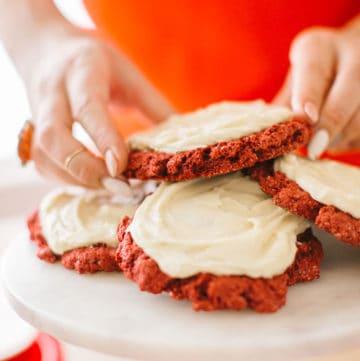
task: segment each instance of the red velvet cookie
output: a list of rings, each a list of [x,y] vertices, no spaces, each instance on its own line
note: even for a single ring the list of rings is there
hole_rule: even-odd
[[[285,153],[291,152],[308,143],[312,135],[312,126],[303,118],[292,118],[284,123],[275,124],[264,130],[235,140],[220,142],[216,144],[172,154],[150,150],[142,150],[132,149],[129,155],[128,166],[124,174],[129,178],[135,178],[145,180],[182,181],[194,179],[200,177],[211,177],[236,171],[273,158]]]
[[[90,273],[94,273],[100,271],[110,272],[115,271],[120,271],[119,266],[115,259],[115,255],[116,249],[100,243],[94,246],[77,248],[66,252],[62,255],[57,255],[51,251],[42,233],[38,211],[35,211],[28,219],[27,223],[31,240],[35,243],[38,248],[37,256],[42,260],[50,263],[54,263],[60,260],[64,267],[76,270],[79,274]]]
[[[355,246],[360,246],[360,220],[332,205],[323,204],[312,198],[312,196],[295,182],[291,180],[284,174],[273,169],[273,162],[269,161],[255,166],[246,171],[254,180],[258,181],[263,191],[273,197],[273,202],[277,205],[288,210],[294,214],[308,219],[312,221],[321,229],[330,233],[343,242]]]
[[[288,286],[301,282],[310,281],[318,278],[320,274],[320,264],[323,254],[321,244],[312,234],[310,229],[298,236],[296,257],[294,263],[282,274],[269,279],[263,278],[256,279],[245,276],[218,276],[207,273],[200,273],[194,276],[182,279],[170,277],[160,270],[158,264],[143,251],[134,241],[127,229],[131,222],[130,218],[126,217],[119,226],[118,231],[119,245],[116,255],[119,266],[127,277],[137,283],[141,290],[156,294],[166,291],[172,298],[180,300],[185,299],[191,301],[194,310],[202,310],[209,311],[221,309],[230,309],[239,310],[250,308],[258,312],[274,312],[285,304]]]

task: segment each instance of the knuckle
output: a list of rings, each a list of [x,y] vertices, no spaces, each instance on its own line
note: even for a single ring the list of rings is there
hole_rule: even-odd
[[[94,173],[94,169],[88,165],[83,165],[78,169],[77,174],[77,178],[84,184],[89,184],[93,183]]]
[[[334,33],[333,29],[324,27],[311,27],[299,33],[296,37],[294,41],[297,42],[302,42],[305,44],[317,44],[322,41],[326,41],[330,38],[332,38]]]
[[[56,141],[56,135],[55,137],[56,132],[54,128],[51,124],[47,124],[42,126],[39,130],[38,135],[38,143],[41,148],[46,149],[52,144]]]
[[[76,45],[77,46],[76,51],[76,55],[73,59],[72,64],[73,67],[78,69],[79,68],[83,70],[86,69],[91,69],[93,64],[94,60],[99,63],[103,62],[107,60],[104,44],[97,40],[92,38],[84,38],[79,41]]]
[[[38,92],[40,94],[45,94],[51,91],[54,86],[52,81],[49,79],[47,80],[42,77],[37,77],[33,79],[32,85],[32,89],[30,89],[34,92]]]
[[[334,128],[337,128],[342,126],[348,122],[349,118],[348,109],[344,106],[340,105],[330,104],[324,111],[323,117],[326,123],[330,126]]]
[[[86,117],[88,113],[94,111],[94,108],[99,107],[105,107],[105,101],[103,97],[98,93],[92,93],[90,94],[84,94],[79,98],[77,100],[77,105],[74,110],[74,117],[78,119],[82,119]]]
[[[100,41],[91,37],[83,37],[79,43],[78,45],[78,49],[80,50],[82,54],[87,54],[91,55],[96,54],[99,50],[103,50],[103,43]]]
[[[35,76],[30,83],[30,87],[29,89],[32,95],[32,98],[34,98],[36,102],[40,102],[41,99],[55,93],[59,88],[59,87],[61,80],[61,76],[59,76],[52,74],[54,75],[46,76],[41,75],[39,76]]]
[[[63,94],[59,94],[58,92],[48,94],[46,97],[42,97],[37,103],[34,108],[34,118],[36,121],[37,125],[41,127],[46,124],[47,125],[58,117],[59,112],[63,109],[64,104],[63,103]]]
[[[327,42],[334,36],[334,32],[331,28],[321,27],[311,27],[304,30],[297,34],[292,43],[290,51],[290,58],[292,59],[296,54],[300,52],[304,52],[311,48],[318,46],[320,43]]]
[[[95,136],[95,141],[97,145],[100,149],[104,149],[107,147],[112,143],[111,138],[111,131],[106,127],[102,126],[102,127],[97,128]]]

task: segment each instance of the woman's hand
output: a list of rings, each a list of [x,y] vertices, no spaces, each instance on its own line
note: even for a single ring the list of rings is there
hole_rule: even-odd
[[[109,174],[113,177],[119,176],[127,164],[127,148],[116,129],[108,110],[109,101],[114,102],[122,106],[131,106],[139,108],[145,115],[156,122],[162,120],[173,111],[166,101],[145,79],[133,65],[121,54],[101,41],[74,29],[70,32],[61,33],[56,36],[47,37],[39,48],[36,62],[25,68],[25,80],[33,113],[35,128],[32,146],[32,156],[38,170],[44,175],[58,178],[66,182],[82,184],[91,187],[99,187],[101,179]],[[72,123],[77,120],[90,135],[104,159],[97,158],[84,149],[82,145],[72,136]]]
[[[295,39],[291,47],[290,56],[291,67],[285,82],[274,102],[291,106],[295,113],[306,114],[315,125],[315,134],[308,147],[309,157],[314,159],[320,156],[328,147],[338,150],[353,148],[360,148],[360,17],[342,29],[318,28],[309,29],[299,34]]]
[[[31,155],[37,168],[42,174],[60,179],[67,182],[93,187],[100,187],[102,178],[109,175],[116,177],[125,169],[127,161],[127,148],[117,131],[107,108],[111,101],[115,105],[138,108],[150,119],[156,122],[165,118],[173,111],[170,105],[163,97],[122,54],[94,37],[67,22],[61,15],[52,1],[46,0],[0,0],[0,39],[14,62],[25,83],[29,97],[35,129],[32,141]],[[86,150],[72,135],[72,126],[75,121],[79,122],[92,138],[104,159],[97,158]]]

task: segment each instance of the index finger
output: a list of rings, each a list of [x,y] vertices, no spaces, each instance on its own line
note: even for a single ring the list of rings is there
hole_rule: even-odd
[[[37,121],[35,129],[34,146],[40,147],[42,151],[57,168],[57,173],[61,175],[65,172],[82,184],[91,187],[101,187],[100,179],[107,175],[106,169],[103,161],[94,157],[84,149],[83,145],[73,138],[71,128],[71,116],[65,93],[65,89],[59,88],[58,90],[44,98],[37,106]],[[55,167],[52,167],[53,173],[55,173]],[[70,156],[71,162],[68,161]]]
[[[298,38],[293,45],[290,53],[290,57],[292,68],[292,77],[291,102],[293,110],[297,113],[306,114],[314,123],[318,121],[320,112],[326,95],[333,80],[336,64],[336,53],[329,34],[320,32],[308,32]]]
[[[69,71],[66,78],[66,85],[69,101],[74,119],[80,122],[93,140],[99,150],[104,157],[110,175],[114,177],[118,175],[125,169],[127,162],[127,147],[121,138],[111,117],[108,109],[108,105],[110,96],[110,71],[106,59],[100,53],[94,54],[85,54],[75,62]]]

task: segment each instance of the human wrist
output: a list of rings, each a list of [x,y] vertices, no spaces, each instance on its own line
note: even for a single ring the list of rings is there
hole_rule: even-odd
[[[44,52],[45,51],[62,39],[81,31],[68,22],[58,11],[52,1],[44,0],[14,0],[10,2],[7,0],[0,0],[0,5],[3,9],[0,15],[0,39],[23,79],[28,74]]]

